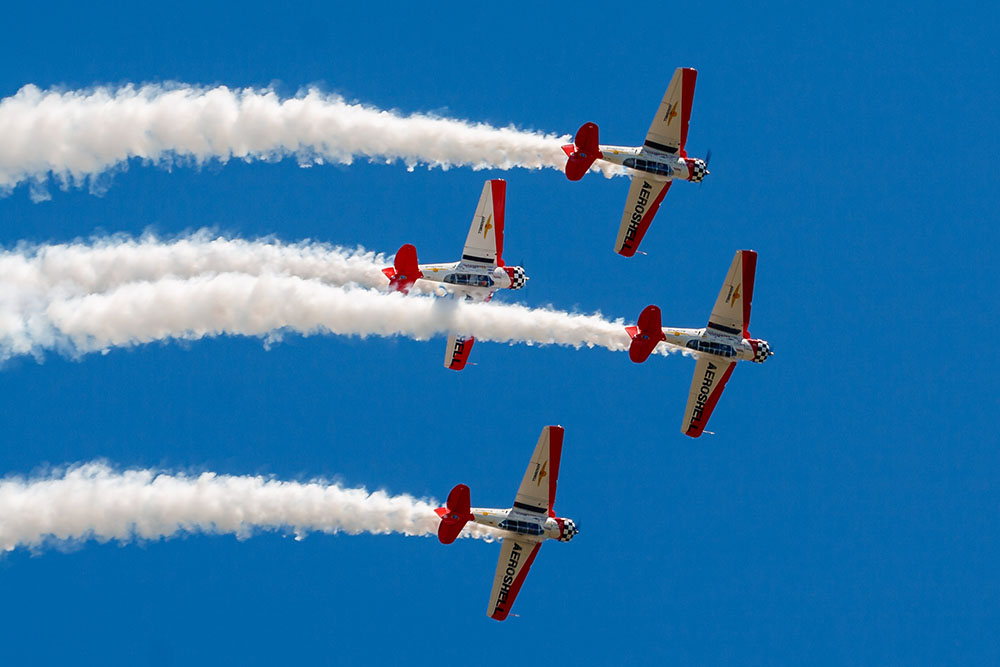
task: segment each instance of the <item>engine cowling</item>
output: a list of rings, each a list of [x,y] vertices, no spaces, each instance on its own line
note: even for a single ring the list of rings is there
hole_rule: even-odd
[[[528,279],[524,268],[519,266],[504,266],[503,269],[506,273],[510,281],[509,289],[520,289],[524,287]]]
[[[560,529],[559,541],[568,542],[570,541],[579,533],[579,529],[573,520],[566,518],[557,518],[556,521]]]
[[[751,339],[750,342],[754,355],[752,361],[755,363],[762,363],[774,354],[767,341],[760,339]]]
[[[688,170],[688,176],[687,180],[693,182],[700,182],[710,173],[707,168],[707,164],[704,160],[691,158],[685,158],[685,162]]]

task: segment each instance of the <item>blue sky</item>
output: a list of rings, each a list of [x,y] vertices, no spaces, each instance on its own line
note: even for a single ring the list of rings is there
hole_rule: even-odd
[[[445,548],[432,538],[330,535],[191,536],[160,542],[19,551],[0,557],[0,594],[7,610],[0,634],[10,662],[132,664],[320,662],[507,664],[512,634],[539,659],[568,663],[675,662],[694,664],[991,664],[1000,660],[997,415],[995,258],[997,243],[997,10],[969,4],[766,6],[491,8],[360,5],[354,7],[184,4],[160,10],[97,4],[9,10],[0,31],[0,95],[7,97],[29,82],[44,88],[149,82],[273,86],[288,95],[309,84],[376,106],[567,134],[593,119],[606,143],[638,144],[675,66],[699,69],[688,151],[715,154],[705,186],[673,186],[642,246],[648,255],[626,260],[611,252],[627,183],[592,175],[574,184],[557,172],[441,170],[366,163],[301,169],[292,161],[165,169],[135,163],[110,177],[105,195],[50,186],[52,200],[34,204],[23,186],[0,201],[0,243],[49,242],[117,232],[174,235],[206,226],[232,236],[313,239],[389,252],[412,241],[425,261],[457,259],[484,178],[508,180],[506,257],[525,264],[532,282],[512,300],[634,319],[645,305],[658,303],[668,325],[702,327],[736,248],[760,252],[751,330],[777,351],[768,364],[739,366],[709,426],[718,434],[691,441],[678,431],[694,362],[677,356],[633,366],[623,353],[481,343],[462,374],[441,369],[442,341],[289,336],[269,348],[247,337],[157,344],[70,359],[55,353],[6,361],[0,370],[4,433],[0,474],[27,474],[41,466],[105,458],[117,466],[314,478],[443,499],[454,483],[469,483],[474,505],[509,504],[541,426],[556,422],[567,428],[557,511],[580,522],[582,533],[570,544],[545,544],[508,622],[497,624],[484,615],[498,547],[469,539]]]

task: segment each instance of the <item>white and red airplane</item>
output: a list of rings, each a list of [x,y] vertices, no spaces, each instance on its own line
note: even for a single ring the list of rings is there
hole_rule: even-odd
[[[504,531],[500,554],[488,608],[488,616],[500,622],[507,617],[543,541],[551,538],[568,543],[579,532],[576,523],[570,519],[556,517],[553,509],[556,492],[564,430],[561,426],[545,426],[542,431],[512,507],[505,509],[470,508],[470,488],[463,484],[456,485],[449,494],[446,507],[438,508],[436,512],[441,518],[437,536],[443,544],[452,544],[469,521]]]
[[[563,149],[569,157],[565,170],[567,177],[574,181],[581,179],[594,162],[599,159],[626,167],[629,171],[632,180],[614,250],[627,258],[634,255],[671,184],[675,179],[699,182],[709,173],[707,167],[710,151],[705,160],[688,157],[685,148],[697,74],[694,68],[677,68],[672,78],[647,134],[644,144],[639,147],[627,147],[599,145],[598,125],[589,121],[580,127],[572,144],[564,145]]]
[[[496,289],[522,289],[528,279],[523,268],[519,266],[506,266],[503,260],[504,218],[506,182],[500,178],[485,183],[467,238],[461,260],[453,263],[439,264],[418,264],[416,250],[412,244],[404,244],[395,255],[394,266],[383,269],[391,289],[406,292],[419,280],[437,283],[450,293],[470,300],[489,301]],[[451,332],[448,337],[444,366],[453,370],[461,370],[465,367],[475,341],[474,337]]]
[[[681,431],[690,437],[700,437],[738,361],[745,360],[762,363],[774,354],[765,340],[751,338],[748,330],[753,292],[757,252],[750,250],[741,250],[736,253],[705,329],[662,328],[660,309],[653,304],[645,308],[640,315],[636,326],[625,327],[632,340],[629,351],[631,361],[638,363],[644,362],[660,342],[693,351],[697,360]]]

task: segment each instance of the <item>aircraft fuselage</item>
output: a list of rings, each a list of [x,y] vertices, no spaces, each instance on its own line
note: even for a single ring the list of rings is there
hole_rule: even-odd
[[[703,160],[648,150],[644,147],[629,147],[600,145],[601,158],[597,158],[611,163],[620,165],[649,179],[659,181],[686,180],[696,182],[700,181],[709,173]]]
[[[731,361],[742,360],[753,361],[756,354],[750,340],[739,336],[717,333],[705,328],[697,329],[663,328],[663,333],[667,344],[686,349],[701,354],[707,354]]]
[[[572,520],[563,518],[555,518],[532,512],[523,511],[516,508],[501,509],[491,508],[471,508],[474,523],[494,528],[503,531],[520,540],[540,542],[550,539],[569,541],[577,530],[575,524]]]
[[[494,267],[490,265],[460,261],[452,263],[418,265],[422,276],[420,280],[439,283],[447,290],[477,301],[487,300],[496,289],[520,289],[528,278],[521,267]]]

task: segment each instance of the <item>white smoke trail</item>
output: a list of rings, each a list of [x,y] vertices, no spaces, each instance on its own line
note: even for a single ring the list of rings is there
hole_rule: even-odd
[[[185,279],[165,278],[155,282],[128,283],[106,293],[52,300],[38,309],[20,313],[0,312],[0,358],[54,348],[77,354],[170,339],[197,339],[228,334],[278,339],[286,331],[307,335],[319,333],[367,336],[405,336],[421,340],[454,331],[495,342],[600,347],[616,351],[627,349],[630,341],[620,320],[611,322],[598,315],[573,314],[552,309],[497,303],[475,303],[330,285],[317,280],[280,275],[219,274]]]
[[[47,477],[31,479],[8,477],[0,480],[0,550],[11,551],[20,547],[38,547],[50,542],[96,540],[100,542],[165,539],[189,533],[234,534],[241,539],[263,530],[290,530],[299,540],[312,532],[361,534],[399,533],[410,536],[435,535],[439,521],[433,510],[438,506],[434,500],[419,500],[407,495],[390,496],[383,491],[368,492],[365,488],[346,488],[324,481],[294,482],[256,476],[231,476],[207,472],[194,476],[144,469],[117,471],[103,463],[95,462],[75,466]],[[494,539],[498,534],[494,530],[472,524],[462,534],[467,537]]]
[[[14,290],[23,295],[55,294],[66,296],[99,293],[130,282],[153,281],[166,277],[185,278],[215,273],[284,274],[317,279],[336,285],[356,284],[376,288],[386,287],[387,281],[381,269],[392,265],[392,258],[360,248],[348,249],[318,242],[284,243],[275,239],[245,240],[213,236],[207,229],[172,240],[161,240],[152,235],[136,239],[125,236],[99,238],[89,243],[77,242],[62,244],[32,245],[22,244],[11,250],[0,251],[0,285],[8,295]]]
[[[33,199],[48,198],[42,184],[52,175],[66,187],[89,182],[94,190],[96,176],[136,159],[157,164],[187,162],[275,160],[293,156],[304,166],[329,162],[349,164],[357,157],[389,163],[401,160],[410,170],[421,163],[434,167],[466,166],[475,169],[546,168],[563,169],[566,159],[560,147],[571,138],[421,114],[404,115],[348,101],[312,88],[284,100],[272,89],[146,85],[73,91],[43,90],[29,84],[0,102],[0,193],[22,183],[31,181]],[[621,171],[610,165],[599,165],[608,176]]]
[[[381,270],[391,259],[360,249],[351,251],[316,243],[284,244],[274,241],[249,241],[215,238],[203,233],[169,242],[113,238],[86,244],[26,246],[0,254],[0,359],[55,349],[71,355],[168,339],[192,339],[222,335],[258,336],[277,341],[283,332],[392,336],[399,335],[422,339],[454,331],[493,341],[604,347],[611,350],[627,349],[629,341],[619,321],[608,321],[600,316],[498,303],[478,304],[381,293],[356,286],[384,287],[387,281]]]

